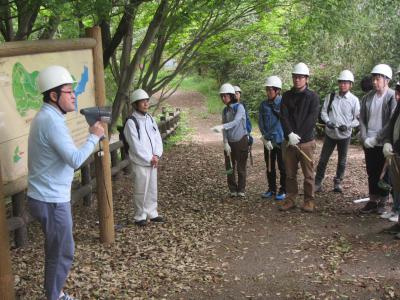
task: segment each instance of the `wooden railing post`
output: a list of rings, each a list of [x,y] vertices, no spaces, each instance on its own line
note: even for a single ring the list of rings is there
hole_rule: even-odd
[[[15,217],[19,217],[24,218],[25,212],[25,198],[26,200],[25,192],[20,192],[12,196],[12,208],[13,216]],[[15,230],[14,234],[14,238],[16,246],[17,247],[23,247],[27,242],[27,227],[25,223],[23,226]]]
[[[10,250],[9,235],[6,217],[6,211],[5,202],[3,196],[3,185],[1,171],[1,162],[0,165],[0,299],[11,300],[15,299],[14,284],[14,278],[12,272]]]
[[[81,170],[81,181],[82,187],[91,183],[91,163],[88,163],[88,164],[82,167]],[[89,194],[83,197],[83,205],[87,207],[90,207],[92,204],[92,193]]]

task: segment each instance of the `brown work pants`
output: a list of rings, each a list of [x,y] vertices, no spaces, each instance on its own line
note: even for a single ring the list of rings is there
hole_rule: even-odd
[[[286,199],[290,201],[295,201],[296,197],[298,194],[298,187],[297,176],[298,164],[300,163],[301,168],[304,176],[304,201],[314,201],[314,163],[313,158],[316,145],[315,141],[313,140],[309,142],[303,143],[296,145],[311,159],[311,163],[295,146],[288,146],[285,141],[284,153],[284,157],[286,170],[286,188],[287,194]]]
[[[244,193],[246,184],[246,170],[249,146],[248,145],[248,139],[246,135],[238,142],[229,142],[231,149],[231,154],[232,166],[233,170],[232,174],[227,175],[227,181],[230,192],[239,192]],[[224,151],[226,171],[230,168],[230,163],[229,155],[228,157]],[[236,171],[238,179],[236,183]]]

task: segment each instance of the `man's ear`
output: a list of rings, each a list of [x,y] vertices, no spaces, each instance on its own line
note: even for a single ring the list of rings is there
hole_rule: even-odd
[[[49,96],[51,100],[51,101],[56,102],[57,102],[57,93],[55,91],[51,91],[49,95]]]

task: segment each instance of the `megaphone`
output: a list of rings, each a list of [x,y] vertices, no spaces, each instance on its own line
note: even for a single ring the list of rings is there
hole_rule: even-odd
[[[109,124],[111,123],[112,117],[112,112],[111,107],[91,107],[87,108],[80,109],[80,113],[85,116],[87,122],[91,127],[95,122],[100,121]]]

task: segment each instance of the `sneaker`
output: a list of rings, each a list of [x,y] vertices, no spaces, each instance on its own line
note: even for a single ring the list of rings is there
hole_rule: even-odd
[[[337,193],[343,193],[343,190],[341,184],[335,184],[334,187],[333,191]]]
[[[385,203],[378,203],[376,213],[379,214],[383,214],[385,211]]]
[[[139,220],[141,221],[136,221],[134,222],[135,224],[136,225],[140,227],[141,227],[145,226],[147,222],[145,221],[147,220]]]
[[[269,198],[274,197],[272,196],[276,193],[274,192],[269,190],[261,194],[261,197],[264,198]]]
[[[400,224],[398,223],[395,224],[388,228],[383,229],[382,231],[383,233],[396,234],[400,233]]]
[[[275,196],[275,200],[280,201],[284,200],[286,195],[284,192],[280,192]]]
[[[400,239],[400,233],[398,233],[395,235],[395,239]]]
[[[230,197],[237,197],[237,192],[230,192]]]
[[[386,211],[384,212],[380,215],[380,218],[386,219],[390,219],[392,217],[396,215],[397,214],[391,211]]]
[[[243,192],[238,192],[237,195],[239,197],[245,197],[245,193]]]
[[[374,201],[368,201],[364,207],[360,209],[360,213],[364,214],[368,214],[375,213],[378,211],[378,204]]]
[[[317,193],[322,192],[322,184],[315,184],[314,189],[315,187],[315,192]]]
[[[59,300],[78,300],[74,298],[65,293],[64,292],[63,296],[60,297]]]
[[[149,220],[152,222],[159,223],[163,223],[164,221],[164,219],[160,216],[156,216],[158,217],[152,218]]]
[[[393,216],[389,218],[389,221],[394,222],[398,222],[399,220],[399,214],[397,213],[393,213]]]

